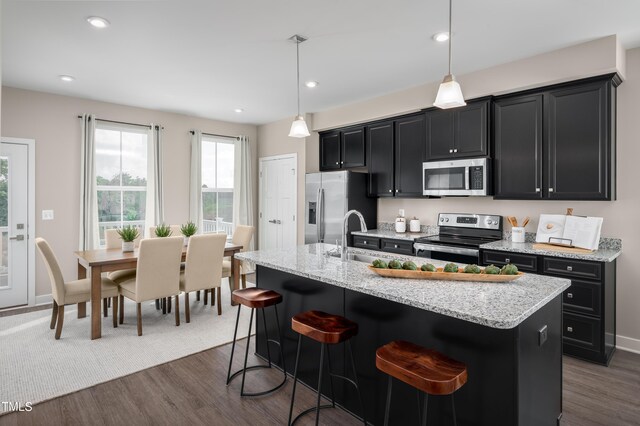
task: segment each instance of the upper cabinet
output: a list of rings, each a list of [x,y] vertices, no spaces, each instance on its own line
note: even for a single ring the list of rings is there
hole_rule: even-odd
[[[369,173],[368,178],[369,183],[368,188],[370,196],[385,197],[422,197],[422,164],[424,155],[425,139],[425,117],[423,113],[392,120],[368,125],[368,137],[367,160]]]
[[[426,111],[426,161],[457,158],[480,157],[488,156],[490,97],[477,100],[470,101],[466,106],[444,110],[440,109],[431,109]]]
[[[365,126],[358,126],[344,129],[320,133],[320,170],[334,170],[344,168],[363,167],[366,165],[365,160],[366,151]]]
[[[512,199],[599,200],[615,200],[615,88],[620,81],[614,75],[552,87],[514,96],[507,96],[497,99],[494,104],[494,145],[495,155],[494,168],[495,198]]]

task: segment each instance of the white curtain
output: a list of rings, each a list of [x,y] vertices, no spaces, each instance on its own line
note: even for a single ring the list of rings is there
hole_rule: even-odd
[[[233,203],[233,225],[245,225],[254,226],[253,207],[253,196],[251,152],[248,138],[240,135],[235,143],[234,158],[234,180]],[[250,246],[244,249],[248,251],[253,250],[255,237],[255,232],[254,237],[251,241]]]
[[[199,233],[201,233],[203,228],[202,201],[201,190],[202,192],[202,164],[201,160],[202,150],[202,133],[197,130],[192,131],[191,144],[190,190],[190,203],[189,212],[190,220],[197,225]]]
[[[148,134],[147,169],[147,188],[146,199],[145,222],[145,229],[143,234],[146,234],[151,226],[156,226],[164,222],[163,178],[162,167],[163,162],[162,153],[162,127],[157,125],[151,124]]]
[[[95,115],[83,114],[81,124],[81,166],[80,189],[80,222],[79,245],[79,250],[89,250],[99,248],[98,206],[97,203],[97,185],[95,171],[95,128],[96,120]]]

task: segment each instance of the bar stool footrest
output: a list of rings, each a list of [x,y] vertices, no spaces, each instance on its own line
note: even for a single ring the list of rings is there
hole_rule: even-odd
[[[227,382],[227,386],[237,377],[245,371],[260,369],[262,368],[269,369],[274,368],[270,365],[253,365],[255,366],[250,366],[245,369],[242,368],[232,374],[229,378]],[[241,396],[246,396],[250,397],[257,396],[262,396],[273,392],[281,388],[286,382],[287,377],[285,376],[281,383],[271,389],[260,392],[251,393],[245,392],[241,392]]]
[[[317,409],[316,405],[305,410],[300,413],[292,420],[291,425],[292,426],[302,417],[308,414],[317,410]],[[328,405],[321,405],[318,409],[335,408],[335,405],[331,404],[326,404]]]

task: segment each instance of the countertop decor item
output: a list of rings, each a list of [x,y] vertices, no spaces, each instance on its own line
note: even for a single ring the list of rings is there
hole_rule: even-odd
[[[197,227],[193,222],[190,221],[185,224],[181,226],[181,233],[183,234],[184,238],[184,245],[187,246],[189,241],[189,238],[197,233],[198,228]]]
[[[139,236],[138,228],[130,226],[126,226],[117,230],[118,235],[122,238],[122,252],[134,252],[134,243],[135,239]]]
[[[421,224],[419,219],[416,219],[418,218],[414,216],[413,219],[410,220],[409,225],[409,231],[413,233],[421,232]]]
[[[397,233],[402,233],[406,232],[406,219],[403,217],[399,216],[396,218],[395,225],[395,229]]]
[[[395,278],[421,279],[447,281],[460,281],[483,282],[507,282],[515,280],[524,275],[523,271],[513,275],[487,274],[483,273],[476,274],[464,273],[464,268],[459,268],[459,272],[443,272],[443,268],[437,268],[435,272],[416,270],[392,269],[379,268],[369,265],[368,268],[382,277]]]

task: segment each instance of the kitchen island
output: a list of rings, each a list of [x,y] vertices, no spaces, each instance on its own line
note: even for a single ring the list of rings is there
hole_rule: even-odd
[[[368,422],[382,424],[387,377],[375,368],[375,350],[393,340],[406,340],[435,349],[468,365],[469,381],[455,394],[458,425],[556,425],[562,409],[561,293],[571,282],[566,279],[527,274],[512,283],[491,283],[392,279],[380,277],[368,269],[366,262],[351,260],[344,262],[328,254],[335,246],[324,244],[311,244],[284,251],[257,251],[238,254],[238,258],[256,264],[257,286],[277,291],[285,297],[283,303],[279,306],[287,371],[293,373],[297,335],[291,329],[290,318],[300,312],[312,309],[343,315],[359,324],[359,333],[353,343]],[[393,424],[415,423],[419,416],[415,390],[398,383],[394,388],[391,418]],[[304,338],[299,376],[304,383],[316,389],[320,345]],[[450,397],[432,397],[429,406],[429,425],[451,424]],[[351,387],[335,381],[336,401],[350,412],[360,414],[356,396]],[[359,249],[350,249],[350,253],[368,260],[366,256],[412,260],[418,264],[425,262],[422,258],[402,257]],[[340,373],[345,373],[344,350],[341,345],[331,350],[332,368]],[[257,354],[266,357],[262,322],[258,329]],[[328,384],[325,379],[324,394],[328,394]],[[274,324],[271,317],[266,324]],[[268,308],[267,316],[274,315]],[[438,267],[442,262],[432,261]]]

